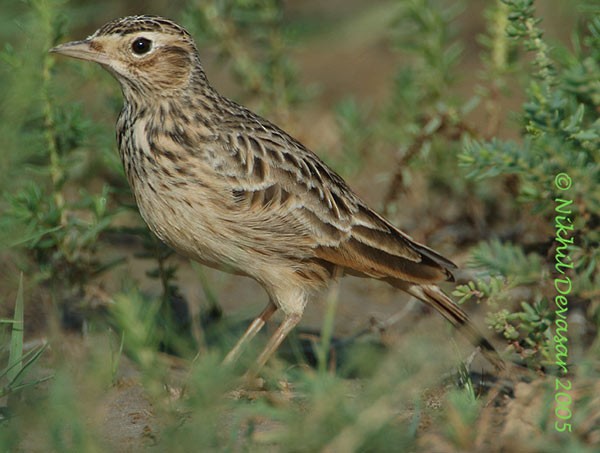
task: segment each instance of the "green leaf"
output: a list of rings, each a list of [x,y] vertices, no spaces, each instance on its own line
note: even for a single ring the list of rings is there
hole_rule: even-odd
[[[9,382],[14,382],[19,375],[22,369],[24,317],[23,284],[23,276],[21,272],[19,280],[19,285],[15,305],[10,343],[9,362],[9,368],[7,375]]]

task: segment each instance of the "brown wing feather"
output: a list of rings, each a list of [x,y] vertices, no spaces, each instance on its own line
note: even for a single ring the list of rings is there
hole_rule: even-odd
[[[414,241],[408,236],[362,204],[359,210],[360,224],[352,226],[348,239],[338,244],[337,251],[347,263],[346,266],[356,273],[378,278],[390,277],[416,283],[428,283],[446,280],[453,280],[452,271],[456,265],[434,251]],[[334,258],[335,251],[321,249],[316,253],[322,258],[321,254]]]
[[[390,254],[383,250],[365,244],[352,237],[336,247],[318,247],[315,251],[317,257],[344,267],[353,275],[366,276],[381,279],[390,277],[416,283],[428,283],[447,280],[450,274],[436,263],[430,260],[417,262],[408,259],[402,256]]]

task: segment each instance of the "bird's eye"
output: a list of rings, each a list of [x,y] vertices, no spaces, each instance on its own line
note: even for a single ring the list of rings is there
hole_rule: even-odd
[[[140,37],[135,40],[132,44],[132,50],[135,54],[142,55],[150,51],[150,50],[152,46],[152,41],[146,38]]]

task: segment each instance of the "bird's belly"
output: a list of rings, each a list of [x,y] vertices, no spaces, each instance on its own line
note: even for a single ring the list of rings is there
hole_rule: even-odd
[[[201,190],[192,191],[174,186],[170,187],[168,183],[163,180],[158,184],[150,178],[146,181],[136,181],[131,184],[138,208],[142,217],[152,232],[162,241],[179,253],[213,267],[220,267],[224,265],[233,265],[232,258],[235,254],[232,245],[219,237],[218,226],[210,214],[210,207],[203,198]]]
[[[322,269],[313,269],[311,241],[305,232],[298,230],[286,221],[285,225],[269,211],[259,212],[245,209],[236,204],[232,188],[224,177],[217,177],[198,160],[189,164],[182,173],[170,162],[157,160],[155,166],[146,166],[144,173],[126,171],[140,213],[152,232],[161,240],[179,253],[199,262],[230,272],[250,276],[264,285],[274,278],[280,281],[291,281],[299,275],[310,275],[322,273]]]

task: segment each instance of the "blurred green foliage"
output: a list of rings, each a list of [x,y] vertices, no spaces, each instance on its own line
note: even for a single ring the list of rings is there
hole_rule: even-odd
[[[6,344],[8,351],[4,350],[4,341],[3,346],[0,350],[0,356],[4,357],[6,352],[8,352],[7,364],[4,368],[0,369],[0,381],[3,385],[0,389],[0,398],[10,397],[29,386],[37,385],[48,378],[27,381],[28,375],[28,370],[34,366],[46,348],[47,344],[43,344],[26,351],[24,349],[24,311],[23,278],[21,274],[18,288],[17,295],[14,305],[14,312],[13,319],[0,319],[0,326],[10,326],[10,337]]]
[[[298,82],[296,69],[290,57],[291,37],[284,20],[284,4],[277,0],[229,0],[209,2],[191,2],[183,15],[183,23],[194,36],[201,48],[211,48],[215,50],[221,63],[229,64],[235,81],[239,83],[244,96],[252,96],[259,101],[258,108],[262,113],[283,117],[289,114],[289,109],[306,99],[308,92]]]

